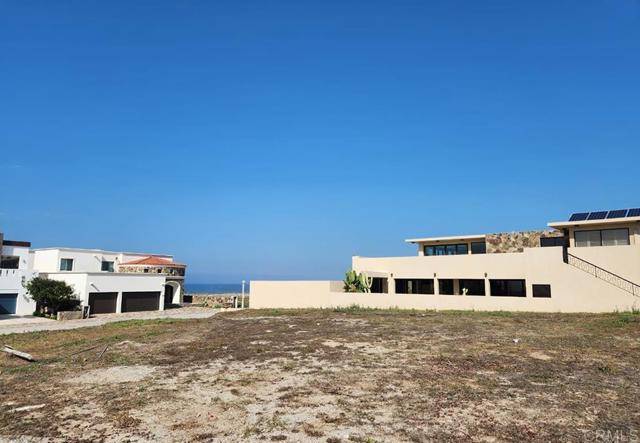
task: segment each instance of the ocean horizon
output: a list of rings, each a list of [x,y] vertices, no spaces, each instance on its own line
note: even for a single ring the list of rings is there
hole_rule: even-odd
[[[187,283],[185,285],[185,291],[187,294],[208,293],[214,294],[233,293],[242,293],[242,283]],[[249,283],[246,283],[245,288],[246,293],[249,293]]]

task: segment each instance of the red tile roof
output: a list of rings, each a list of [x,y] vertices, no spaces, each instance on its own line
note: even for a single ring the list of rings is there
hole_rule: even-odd
[[[170,266],[181,267],[185,267],[186,265],[174,262],[170,260],[154,256],[150,256],[140,259],[138,259],[127,262],[121,263],[123,265],[142,265],[161,266],[165,265]]]

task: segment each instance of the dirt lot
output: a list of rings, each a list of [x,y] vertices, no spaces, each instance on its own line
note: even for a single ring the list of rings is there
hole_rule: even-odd
[[[28,364],[14,357],[0,356],[0,439],[26,435],[69,441],[305,441],[342,442],[458,440],[462,441],[549,440],[576,441],[627,441],[640,436],[640,314],[583,315],[434,312],[334,311],[255,311],[221,313],[209,319],[132,321],[85,329],[4,336],[2,342],[33,354],[40,362]],[[98,348],[72,355],[93,345]]]

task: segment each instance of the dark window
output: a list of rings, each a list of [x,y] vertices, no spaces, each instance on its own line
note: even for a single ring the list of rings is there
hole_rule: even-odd
[[[62,258],[60,262],[60,270],[63,271],[72,271],[73,269],[73,259],[66,258]]]
[[[525,280],[490,280],[490,284],[491,296],[503,296],[522,297],[526,297],[526,285]]]
[[[19,257],[15,256],[2,256],[0,260],[0,269],[19,269]]]
[[[110,272],[114,272],[114,262],[112,261],[102,261],[101,266],[101,270],[103,271]]]
[[[440,279],[438,280],[439,286],[439,293],[442,295],[454,295],[454,288],[453,279]]]
[[[533,284],[532,287],[532,293],[533,297],[542,298],[551,298],[551,286],[548,284]]]
[[[564,237],[541,237],[540,240],[540,246],[543,247],[547,247],[564,246]]]
[[[442,245],[428,246],[424,246],[424,255],[428,256],[441,255],[461,255],[468,254],[468,244],[451,244],[449,245]]]
[[[387,293],[388,291],[388,281],[386,278],[374,277],[372,279],[371,293]]]
[[[486,243],[487,242],[484,241],[480,242],[472,242],[471,245],[471,250],[472,254],[485,254],[486,252]]]
[[[467,291],[467,295],[474,295],[485,296],[485,281],[482,279],[460,279],[459,282],[459,294],[463,296],[465,288]]]
[[[395,279],[396,289],[396,293],[401,294],[434,294],[434,281],[431,279]]]

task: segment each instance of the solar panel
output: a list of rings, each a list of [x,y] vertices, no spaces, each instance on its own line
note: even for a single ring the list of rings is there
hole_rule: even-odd
[[[626,217],[627,211],[629,210],[625,209],[621,209],[623,210],[613,210],[609,211],[607,218],[607,219],[618,218],[622,218]]]
[[[628,217],[636,217],[640,216],[640,208],[632,208],[634,209],[629,209],[627,216]]]
[[[581,221],[586,220],[589,214],[590,213],[576,213],[572,214],[569,220],[570,221]]]
[[[591,212],[588,217],[587,220],[598,220],[605,219],[608,213],[608,211],[598,211],[594,212]]]

